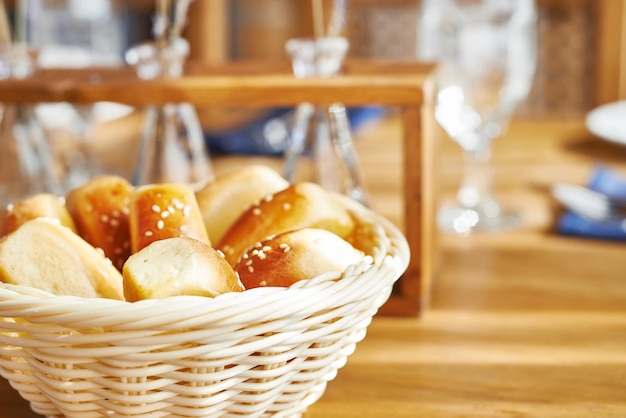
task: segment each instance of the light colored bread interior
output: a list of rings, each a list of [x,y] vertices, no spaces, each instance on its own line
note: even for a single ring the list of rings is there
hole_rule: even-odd
[[[164,183],[140,186],[135,188],[131,194],[129,207],[130,221],[131,253],[135,253],[153,242],[163,239],[177,237],[187,237],[196,239],[210,245],[210,242],[194,192],[191,187],[181,184],[168,184]]]
[[[250,288],[270,286],[287,287],[300,280],[310,279],[324,273],[331,272],[342,272],[350,265],[358,263],[364,256],[362,252],[356,249],[349,243],[335,234],[322,229],[306,228],[286,232],[265,240],[247,250],[235,267],[245,288]]]
[[[270,236],[293,230],[307,227],[324,229],[334,233],[343,238],[351,234],[354,228],[354,222],[347,210],[335,200],[319,185],[307,182],[293,183],[287,188],[267,197],[246,210],[229,229],[217,246],[224,254],[231,265],[235,265],[246,249]]]
[[[57,295],[70,295],[82,297],[100,297],[123,300],[123,286],[121,274],[103,254],[72,231],[55,220],[39,218],[25,223],[15,231],[0,240],[0,281],[7,283],[28,286],[41,289]]]
[[[192,295],[214,297],[225,292],[241,292],[243,288],[235,271],[225,260],[223,255],[205,243],[191,238],[179,237],[155,241],[130,257],[123,268],[124,288],[126,300],[135,302],[144,299],[159,299],[171,296]]]
[[[0,238],[14,231],[24,223],[30,220],[42,217],[56,219],[63,225],[76,232],[76,226],[65,204],[65,199],[56,195],[47,193],[40,193],[11,204],[6,207],[0,214]]]
[[[223,175],[196,192],[199,207],[211,241],[215,243],[219,242],[225,233],[240,215],[250,206],[266,196],[287,188],[289,184],[284,178],[271,168],[260,165],[252,165],[229,172]]]
[[[66,205],[76,225],[79,235],[96,248],[101,248],[107,257],[111,259],[116,268],[120,269],[130,254],[129,207],[129,197],[134,187],[124,178],[111,175],[104,175],[93,178],[69,192],[66,199]]]

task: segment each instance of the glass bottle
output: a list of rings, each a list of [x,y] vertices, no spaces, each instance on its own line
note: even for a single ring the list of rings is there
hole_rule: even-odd
[[[198,187],[212,179],[213,175],[202,129],[194,105],[187,103],[167,103],[151,106],[146,109],[145,123],[139,145],[137,157],[132,176],[132,183],[136,185],[155,183],[183,183]],[[126,52],[126,59],[129,64],[134,66],[139,77],[143,79],[168,78],[182,77],[184,63],[189,53],[189,44],[184,38],[178,38],[170,43],[162,44],[155,42],[147,42],[133,47]]]
[[[285,176],[289,181],[308,180],[317,182],[327,190],[344,194],[368,206],[369,198],[364,185],[362,173],[355,148],[347,112],[345,106],[340,103],[334,103],[329,106],[315,106],[309,103],[302,103],[296,107],[293,116],[288,145],[285,154]],[[324,37],[315,39],[303,38],[289,39],[286,44],[286,49],[291,58],[294,75],[299,78],[336,76],[340,73],[344,59],[349,47],[347,39],[343,37]]]
[[[53,156],[44,130],[36,116],[33,105],[27,104],[5,103],[0,105],[0,207],[38,193],[48,192],[61,195],[62,191],[53,163]],[[13,44],[0,47],[0,79],[25,78],[34,74],[37,69],[37,57],[35,51],[22,44]]]

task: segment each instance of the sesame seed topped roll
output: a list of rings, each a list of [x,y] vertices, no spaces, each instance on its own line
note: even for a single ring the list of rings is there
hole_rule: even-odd
[[[62,225],[67,227],[74,232],[76,232],[76,226],[65,204],[65,198],[47,193],[40,193],[8,205],[0,214],[0,237],[4,236],[14,231],[27,221],[39,218],[48,218],[57,219]]]
[[[287,188],[268,196],[250,207],[243,213],[229,229],[216,247],[224,253],[227,260],[234,266],[248,248],[272,235],[278,234],[292,230],[310,227],[324,229],[334,233],[343,238],[351,234],[354,228],[354,222],[348,211],[318,184],[306,182],[293,183]]]
[[[248,207],[266,196],[288,187],[289,183],[279,174],[271,168],[261,165],[250,165],[226,173],[196,192],[196,196],[211,242],[219,242],[228,229],[244,211]]]
[[[129,197],[133,187],[127,180],[122,177],[111,175],[102,175],[89,180],[69,192],[66,197],[66,205],[76,225],[78,234],[94,247],[103,249],[105,256],[112,260],[114,266],[120,270],[130,254],[129,215]]]
[[[160,299],[172,296],[191,295],[197,296],[214,297],[227,292],[240,292],[244,290],[239,278],[232,267],[225,261],[222,254],[207,244],[198,240],[184,237],[176,237],[156,241],[134,254],[129,258],[123,269],[124,294],[127,301],[132,302],[145,299]]]
[[[154,184],[136,187],[133,191],[130,198],[130,224],[131,252],[135,253],[155,241],[168,238],[181,237],[193,238],[210,245],[210,241],[203,221],[193,189],[188,186],[180,184]]]
[[[243,284],[246,289],[261,287],[287,287],[300,280],[310,279],[324,273],[333,272],[343,273],[348,266],[357,263],[363,258],[364,254],[349,243],[335,234],[322,229],[306,228],[287,232],[269,238],[256,244],[245,252],[235,268]]]

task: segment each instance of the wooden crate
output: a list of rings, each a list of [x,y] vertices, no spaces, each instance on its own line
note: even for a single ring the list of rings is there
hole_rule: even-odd
[[[0,81],[0,102],[23,102],[32,103],[55,102],[88,103],[102,101],[119,102],[139,107],[157,103],[176,102],[189,102],[199,106],[243,106],[258,107],[293,106],[303,102],[324,105],[340,102],[348,106],[378,105],[398,107],[402,115],[404,150],[404,232],[411,248],[412,258],[408,270],[399,281],[391,299],[383,308],[384,313],[392,315],[416,315],[427,306],[434,264],[435,211],[434,178],[435,155],[433,139],[434,120],[432,113],[430,76],[433,69],[432,65],[403,61],[351,61],[346,63],[344,74],[335,77],[298,79],[292,76],[289,63],[239,63],[193,71],[179,79],[155,80],[140,80],[129,69],[45,70],[28,79]]]

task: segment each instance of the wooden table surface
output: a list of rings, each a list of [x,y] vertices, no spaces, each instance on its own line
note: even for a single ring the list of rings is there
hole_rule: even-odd
[[[514,122],[509,133],[495,144],[496,187],[504,201],[512,202],[522,210],[525,224],[518,230],[502,233],[461,237],[445,235],[439,236],[439,263],[429,309],[422,317],[396,318],[376,316],[366,337],[322,397],[306,414],[305,418],[401,417],[626,417],[626,244],[560,236],[552,228],[559,209],[547,193],[551,183],[560,180],[584,182],[594,164],[603,163],[622,171],[626,164],[626,148],[603,142],[587,133],[581,119]],[[370,124],[359,133],[358,145],[366,171],[366,179],[374,198],[374,209],[401,225],[401,188],[398,168],[400,164],[400,122],[394,117]],[[456,146],[443,137],[439,180],[443,197],[452,196],[459,178],[461,158]],[[36,417],[3,380],[0,384],[0,417]],[[215,161],[216,172],[246,161],[240,158],[221,158]]]

